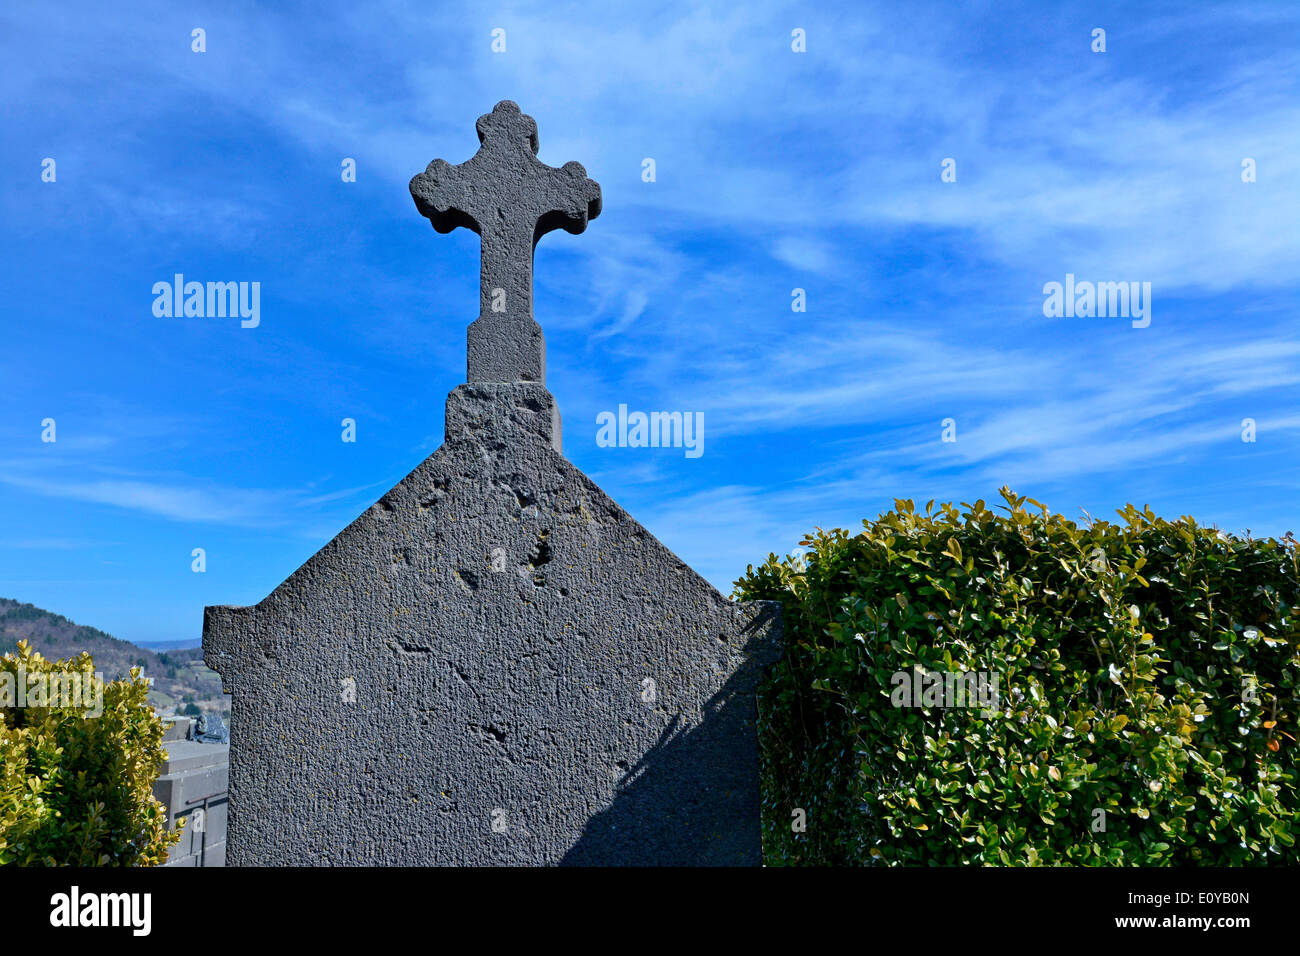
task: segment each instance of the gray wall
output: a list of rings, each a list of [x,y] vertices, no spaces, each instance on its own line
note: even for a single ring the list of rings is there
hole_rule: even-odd
[[[229,746],[225,744],[201,743],[185,739],[192,722],[183,718],[171,725],[163,741],[168,756],[153,787],[154,794],[167,809],[169,829],[175,830],[182,819],[186,820],[180,842],[171,849],[165,866],[225,866]]]

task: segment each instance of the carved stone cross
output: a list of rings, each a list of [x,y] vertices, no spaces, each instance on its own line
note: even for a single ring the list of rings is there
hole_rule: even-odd
[[[577,235],[601,210],[601,186],[587,177],[583,165],[571,161],[558,170],[539,161],[537,127],[533,118],[521,113],[517,104],[505,99],[477,120],[476,127],[481,146],[473,158],[454,166],[438,158],[410,181],[410,191],[418,208],[440,234],[461,226],[474,230],[481,238],[480,314],[468,331],[468,382],[545,382],[545,341],[532,312],[533,249],[541,236],[559,227]]]

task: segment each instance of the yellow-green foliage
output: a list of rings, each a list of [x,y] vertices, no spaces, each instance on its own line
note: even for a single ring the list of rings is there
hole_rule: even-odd
[[[767,862],[781,864],[1224,865],[1300,863],[1300,761],[1295,700],[1300,668],[1300,578],[1296,540],[1229,537],[1186,518],[1170,522],[1128,505],[1119,524],[1097,521],[1081,526],[1003,488],[1006,507],[927,505],[922,514],[904,499],[857,535],[840,530],[815,534],[807,559],[770,559],[737,582],[738,597],[784,602],[788,649],[761,696],[760,733],[764,757],[764,839]],[[999,677],[998,707],[907,705],[892,697],[900,675],[982,673]]]
[[[168,832],[165,808],[153,797],[151,789],[165,755],[162,748],[163,725],[147,703],[148,682],[134,669],[129,680],[95,683],[102,692],[102,714],[90,717],[85,706],[0,706],[0,865],[156,865],[165,861],[169,848],[179,840],[179,832]],[[61,661],[48,661],[19,641],[16,652],[0,657],[0,676],[24,674],[91,673],[95,669],[89,653]]]

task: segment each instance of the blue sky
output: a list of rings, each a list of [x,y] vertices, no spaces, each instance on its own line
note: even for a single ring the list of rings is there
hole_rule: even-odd
[[[724,591],[743,569],[816,527],[857,526],[901,498],[975,501],[1007,484],[1070,516],[1110,516],[1128,500],[1232,530],[1276,535],[1298,526],[1300,435],[1300,8],[1293,4],[721,4],[714,6],[131,3],[126,14],[101,3],[7,3],[1,12],[0,283],[7,309],[0,363],[0,592],[137,641],[198,638],[204,604],[254,604],[441,443],[445,394],[465,378],[465,327],[477,314],[478,238],[464,230],[438,236],[414,208],[406,182],[436,156],[461,163],[477,148],[474,119],[508,97],[538,121],[543,162],[580,161],[603,188],[604,212],[581,237],[552,232],[536,250],[535,314],[548,337],[548,384],[561,406],[566,455],[678,554]],[[259,281],[261,325],[244,330],[237,319],[155,317],[151,287],[179,272],[199,281]],[[1043,286],[1070,273],[1080,280],[1151,282],[1152,324],[1140,330],[1121,317],[1045,318]],[[618,408],[703,412],[705,451],[597,447],[596,414]],[[193,548],[206,549],[207,572],[191,572]],[[340,441],[345,417],[357,420],[357,442]],[[357,182],[341,181],[343,158],[356,159]],[[792,289],[806,289],[807,312],[792,312]],[[206,53],[191,51],[193,28],[206,30]],[[43,419],[55,419],[57,442],[41,442]],[[1242,442],[1242,419],[1256,420],[1257,441]],[[941,441],[943,418],[956,420],[956,442]],[[1257,181],[1242,182],[1242,159],[1255,159]],[[956,160],[957,181],[941,181],[943,159]],[[1106,52],[1090,50],[1096,27],[1106,30]],[[505,53],[491,51],[493,29],[505,29]],[[806,53],[791,51],[794,29],[806,31]],[[56,181],[41,181],[44,158],[56,160]],[[645,157],[656,160],[656,182],[642,182]]]

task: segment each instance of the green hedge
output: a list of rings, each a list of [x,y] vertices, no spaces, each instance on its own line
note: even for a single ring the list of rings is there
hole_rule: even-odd
[[[0,656],[0,865],[156,865],[165,861],[170,847],[180,839],[180,831],[168,831],[166,810],[151,793],[165,754],[162,747],[163,724],[147,704],[148,682],[135,670],[129,680],[106,682],[93,678],[93,662],[88,652],[64,661],[48,661],[20,640],[16,652]],[[62,687],[42,697],[28,696],[31,687]],[[63,675],[74,675],[79,681],[71,691]]]
[[[853,536],[842,529],[810,536],[808,554],[752,566],[736,586],[736,597],[783,601],[789,646],[760,695],[765,855],[772,864],[1003,865],[1232,865],[1299,862],[1300,809],[1295,698],[1300,630],[1300,574],[1296,541],[1229,537],[1184,517],[1172,522],[1128,505],[1121,524],[1097,521],[1081,526],[1003,488],[1006,507],[928,505],[921,514],[906,500]]]

